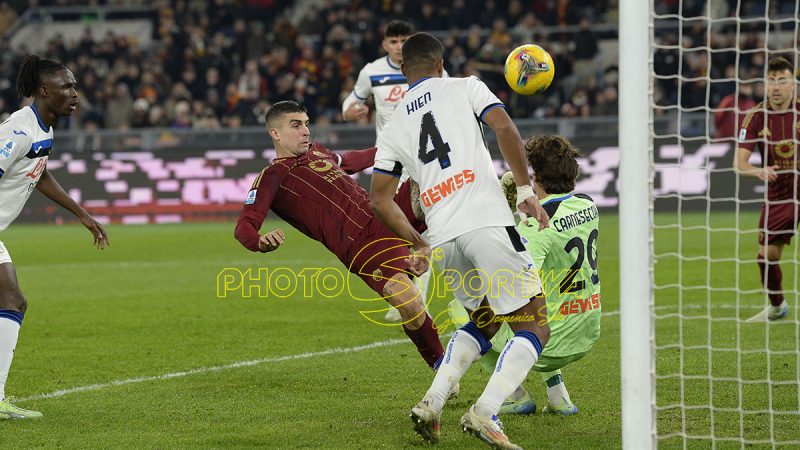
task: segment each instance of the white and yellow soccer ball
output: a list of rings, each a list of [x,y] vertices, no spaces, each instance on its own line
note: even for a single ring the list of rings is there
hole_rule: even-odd
[[[554,63],[549,53],[540,46],[532,44],[527,44],[515,48],[507,57],[504,68],[504,75],[507,82],[514,91],[523,95],[529,95],[543,93],[550,85],[554,76]]]

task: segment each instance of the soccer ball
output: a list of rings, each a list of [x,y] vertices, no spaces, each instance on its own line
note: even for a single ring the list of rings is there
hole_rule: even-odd
[[[504,75],[507,82],[514,91],[520,94],[527,95],[538,94],[546,90],[552,82],[554,75],[554,64],[552,58],[548,52],[538,45],[529,44],[516,47],[507,57],[504,68]]]

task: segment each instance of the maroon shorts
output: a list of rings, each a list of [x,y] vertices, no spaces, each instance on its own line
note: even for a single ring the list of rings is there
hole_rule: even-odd
[[[427,228],[427,226],[423,219],[418,219],[414,214],[412,204],[411,180],[409,179],[399,186],[398,190],[394,198],[395,203],[399,206],[415,230],[420,233],[424,232]],[[417,197],[420,195],[416,192]],[[415,200],[419,201],[419,197]]]
[[[349,261],[348,270],[362,279],[373,290],[382,297],[385,283],[398,273],[407,273],[408,265],[406,259],[410,254],[408,243],[399,238],[376,218],[375,218],[364,231],[359,240],[351,245],[348,256]],[[394,200],[400,207],[406,217],[419,234],[426,230],[427,226],[424,220],[417,219],[413,213],[410,180],[406,180],[399,188]]]
[[[793,202],[788,203],[774,204],[769,205],[769,210],[767,211],[766,204],[762,204],[761,213],[759,221],[759,244],[789,244],[794,234],[796,233],[800,216],[800,204]]]
[[[360,240],[351,244],[349,271],[358,276],[374,291],[383,298],[383,290],[386,282],[398,273],[407,273],[408,264],[406,260],[410,254],[408,243],[397,237],[382,224],[379,220],[375,219],[369,228],[365,230]]]

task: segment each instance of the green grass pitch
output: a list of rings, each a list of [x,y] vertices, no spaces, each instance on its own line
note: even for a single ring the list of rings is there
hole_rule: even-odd
[[[407,415],[428,387],[433,376],[399,328],[376,325],[358,314],[366,306],[345,292],[334,298],[244,298],[233,292],[225,299],[217,298],[217,275],[225,268],[287,267],[298,271],[306,267],[342,267],[323,247],[279,222],[269,222],[264,229],[280,225],[288,233],[284,248],[267,255],[249,253],[234,240],[232,223],[109,227],[112,246],[102,253],[90,247],[90,234],[78,226],[13,226],[0,236],[14,259],[20,282],[29,304],[6,391],[22,406],[45,413],[40,421],[0,421],[0,448],[424,448]],[[656,284],[711,285],[714,289],[657,288],[656,344],[663,347],[657,354],[659,429],[661,448],[683,448],[681,433],[702,438],[714,429],[715,436],[764,440],[800,440],[797,414],[775,414],[771,432],[768,413],[741,414],[728,411],[742,406],[749,409],[797,410],[797,299],[790,297],[791,319],[780,325],[743,325],[727,319],[750,317],[763,303],[756,271],[753,263],[686,261],[661,256],[656,264]],[[598,250],[604,314],[602,336],[589,356],[564,370],[565,381],[581,413],[571,418],[541,416],[502,418],[513,442],[532,448],[620,448],[621,442],[618,225],[616,216],[603,213]],[[735,254],[737,234],[661,229],[656,236],[656,253],[681,250],[685,256],[724,258]],[[461,395],[444,409],[441,449],[479,448],[482,444],[460,431],[457,420],[482,391],[488,376],[475,364],[462,381]],[[739,258],[754,259],[755,234],[740,234]],[[535,374],[525,383],[541,407],[546,401],[545,386]],[[713,215],[712,227],[734,227],[734,214]],[[683,226],[703,225],[704,215],[683,215]],[[741,229],[754,228],[756,216],[741,215]],[[687,447],[709,448],[709,440],[688,439]],[[753,352],[708,351],[709,342],[722,350],[736,346]],[[796,277],[785,268],[784,285],[796,288]],[[793,380],[795,384],[765,384],[768,363],[772,381]],[[432,312],[440,312],[448,299],[433,299]],[[365,284],[355,283],[355,294],[371,295]],[[658,224],[675,223],[675,217],[658,216]],[[741,447],[738,441],[722,441],[719,446]],[[755,381],[741,386],[729,377]],[[783,259],[796,259],[792,245]],[[690,409],[669,408],[682,402]],[[774,350],[769,359],[761,349]]]

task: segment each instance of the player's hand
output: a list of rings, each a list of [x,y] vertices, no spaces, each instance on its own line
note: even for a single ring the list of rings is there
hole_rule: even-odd
[[[81,222],[92,234],[94,239],[93,244],[96,248],[103,250],[105,247],[110,245],[107,233],[102,225],[92,217],[87,215],[80,218]]]
[[[765,181],[772,182],[777,179],[777,175],[776,171],[779,167],[777,164],[772,166],[767,166],[758,172],[757,176],[759,180]]]
[[[364,118],[368,114],[369,110],[367,106],[360,102],[355,102],[349,106],[345,113],[345,119],[352,121],[356,121]]]
[[[270,252],[275,250],[283,243],[285,239],[285,235],[281,229],[276,229],[261,236],[259,240],[259,250],[263,252]]]
[[[420,276],[428,270],[430,262],[431,248],[427,242],[415,248],[406,260],[409,266],[408,270],[415,276]]]
[[[527,225],[529,224],[528,217],[534,218],[539,224],[539,230],[549,227],[549,217],[546,211],[544,210],[536,197],[529,197],[524,202],[519,204],[518,208],[522,221]]]

